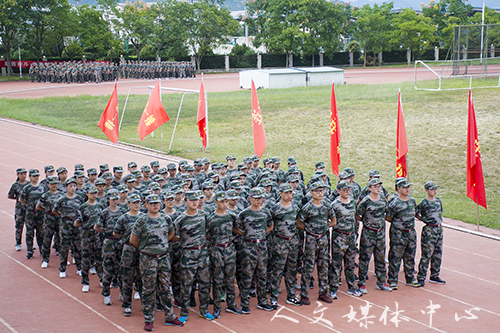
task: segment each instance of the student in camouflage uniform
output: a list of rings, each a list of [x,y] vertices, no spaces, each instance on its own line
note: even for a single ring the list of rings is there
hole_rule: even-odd
[[[113,235],[120,238],[123,246],[121,257],[122,291],[122,295],[123,299],[122,308],[124,308],[124,316],[131,316],[131,308],[133,288],[134,281],[136,282],[136,286],[139,291],[142,289],[141,283],[137,280],[140,280],[139,261],[139,249],[131,245],[129,241],[132,230],[135,223],[142,214],[140,211],[141,197],[136,193],[132,193],[127,198],[129,209],[127,213],[118,218],[113,231]]]
[[[299,210],[298,206],[293,203],[293,188],[289,183],[280,184],[280,202],[273,206],[270,211],[273,221],[274,229],[273,260],[274,260],[271,277],[271,288],[270,297],[271,301],[270,305],[276,310],[278,306],[277,302],[278,297],[281,292],[281,281],[284,272],[286,290],[287,294],[286,303],[289,304],[300,306],[301,302],[296,298],[295,289],[297,262],[298,238],[296,237],[297,231],[297,215]]]
[[[160,301],[164,308],[165,320],[165,325],[178,326],[183,326],[183,323],[178,320],[173,312],[171,304],[169,289],[170,289],[170,274],[171,270],[168,253],[169,243],[175,235],[174,227],[171,219],[167,215],[160,213],[161,199],[158,195],[153,194],[146,197],[146,205],[148,209],[148,213],[140,216],[133,227],[130,238],[130,244],[139,248],[140,253],[139,262],[143,288],[141,296],[141,300],[145,322],[144,329],[147,331],[152,331],[155,317],[155,301],[156,291],[158,287]]]
[[[233,242],[233,229],[237,226],[235,225],[237,216],[232,212],[227,210],[227,197],[225,192],[218,192],[214,195],[217,206],[217,210],[208,216],[207,233],[210,243],[210,256],[213,285],[214,313],[213,314],[214,318],[219,318],[221,310],[221,297],[224,289],[226,292],[226,298],[227,304],[226,311],[235,314],[241,314],[241,310],[237,308],[235,301],[235,290],[234,286],[236,263],[236,251]]]
[[[359,279],[358,286],[361,293],[367,294],[366,281],[369,264],[372,254],[374,258],[374,266],[377,279],[376,289],[384,291],[392,291],[391,287],[385,284],[386,276],[385,253],[386,244],[385,241],[386,234],[385,230],[385,214],[387,207],[387,202],[384,195],[380,195],[382,187],[382,183],[379,178],[373,178],[367,183],[371,194],[364,197],[358,205],[356,212],[356,219],[363,222],[363,228],[361,233],[360,242],[359,269]]]
[[[208,252],[206,235],[207,221],[207,216],[203,211],[198,209],[199,201],[199,197],[196,191],[188,191],[185,195],[185,201],[187,208],[174,222],[176,234],[179,238],[179,243],[182,248],[181,265],[181,277],[182,281],[181,290],[182,304],[180,321],[184,323],[188,317],[190,305],[190,298],[192,286],[195,279],[198,281],[199,308],[201,317],[208,320],[213,320],[214,316],[208,312],[210,285],[210,261]]]
[[[300,211],[297,217],[297,228],[306,232],[305,238],[304,261],[301,278],[301,301],[303,305],[310,305],[309,294],[309,288],[314,267],[317,266],[317,270],[319,287],[319,300],[331,303],[332,301],[327,294],[328,284],[328,272],[330,256],[329,251],[329,228],[334,226],[336,220],[331,208],[323,201],[324,189],[325,185],[321,180],[312,184],[310,188],[313,199],[306,204]]]
[[[21,167],[16,170],[17,177],[16,182],[12,184],[9,190],[8,194],[8,198],[11,199],[16,200],[14,217],[15,221],[15,240],[16,242],[15,247],[16,251],[21,251],[22,235],[25,221],[26,211],[26,205],[20,201],[21,194],[24,187],[28,184],[27,177],[27,172],[25,168]]]
[[[436,183],[432,181],[427,181],[424,186],[427,196],[416,206],[416,217],[425,223],[421,236],[421,256],[417,278],[419,283],[424,287],[428,268],[430,263],[431,269],[429,282],[433,283],[444,284],[447,283],[439,277],[442,258],[443,246],[443,238],[442,215],[443,208],[441,200],[436,197],[438,187]]]
[[[68,253],[70,248],[73,250],[72,254],[76,264],[77,270],[77,274],[81,275],[81,244],[80,233],[77,227],[74,226],[74,222],[79,218],[79,208],[83,202],[80,196],[76,195],[76,179],[73,177],[66,179],[66,187],[67,191],[65,195],[60,197],[54,206],[53,213],[61,217],[60,226],[60,239],[61,241],[59,250],[60,254],[60,261],[59,274],[60,278],[66,278],[66,268],[68,260]]]
[[[44,234],[42,250],[42,268],[47,268],[49,263],[51,247],[53,238],[56,232],[59,232],[60,218],[52,212],[53,208],[55,204],[63,194],[63,193],[58,190],[59,180],[56,176],[48,176],[48,185],[49,191],[45,192],[40,198],[37,204],[36,209],[44,212]],[[59,247],[59,244],[55,244],[56,251]]]
[[[250,308],[249,310],[251,283],[255,273],[257,290],[257,297],[258,303],[257,308],[268,311],[274,310],[268,303],[266,295],[267,264],[268,256],[266,236],[273,228],[273,222],[268,209],[261,207],[265,198],[265,189],[257,187],[250,190],[249,197],[251,206],[241,212],[238,216],[236,225],[238,230],[234,229],[243,238],[241,283],[242,287],[240,291],[241,303],[241,310],[243,314],[250,314]]]
[[[392,223],[389,231],[390,239],[388,282],[393,290],[397,290],[398,275],[401,263],[401,259],[403,259],[406,284],[415,287],[421,286],[414,276],[414,272],[417,236],[414,228],[415,224],[416,203],[415,199],[410,196],[410,183],[406,180],[400,180],[397,185],[399,197],[395,199],[389,204],[386,215],[386,220]]]
[[[92,265],[95,265],[96,272],[101,282],[102,280],[103,271],[102,266],[102,243],[100,238],[94,229],[94,226],[99,223],[102,210],[104,209],[96,200],[98,191],[95,185],[89,185],[87,188],[87,194],[88,200],[79,207],[79,216],[73,225],[80,228],[81,238],[82,268],[82,292],[87,293],[89,290],[90,279],[89,281],[89,271]]]
[[[36,239],[40,254],[43,244],[43,212],[35,210],[39,199],[47,189],[44,185],[39,182],[39,171],[36,169],[30,169],[29,174],[30,178],[30,182],[26,185],[24,187],[19,200],[22,203],[26,205],[26,217],[25,215],[26,231],[27,259],[31,259],[34,253],[34,246],[33,242],[36,232]]]
[[[369,171],[369,180],[373,179],[374,178],[381,178],[381,175],[379,171],[375,169]],[[362,189],[360,194],[358,200],[360,200],[366,196],[370,194],[370,192],[368,186],[366,186],[366,187]],[[382,185],[382,195],[386,197],[387,198],[389,197],[389,193]]]

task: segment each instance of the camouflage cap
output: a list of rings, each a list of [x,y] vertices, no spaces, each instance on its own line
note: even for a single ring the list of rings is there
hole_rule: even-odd
[[[227,196],[225,191],[220,191],[215,193],[214,198],[217,201],[222,201],[227,199]]]
[[[221,162],[219,164],[220,168],[227,168],[227,163]]]
[[[161,199],[159,195],[153,194],[149,194],[146,198],[146,203],[150,204],[155,203],[161,203]]]
[[[156,182],[152,182],[148,185],[148,189],[155,190],[161,189],[160,185]]]
[[[185,181],[190,180],[192,179],[191,176],[192,175],[187,174],[181,174],[180,179],[183,180],[187,180]]]
[[[293,164],[297,163],[297,161],[295,157],[289,157],[287,160],[288,164]]]
[[[201,159],[200,158],[196,158],[198,159],[195,159],[193,163],[194,163],[195,166],[202,166],[203,164]]]
[[[129,182],[135,182],[136,180],[133,174],[129,174],[124,177],[124,181],[128,183]]]
[[[424,189],[428,190],[438,188],[439,186],[433,181],[429,181],[424,184]]]
[[[321,179],[321,176],[318,174],[313,174],[311,177],[311,183],[317,181]]]
[[[104,179],[100,177],[96,179],[95,183],[96,187],[98,185],[106,185],[106,183],[105,179]]]
[[[89,185],[86,190],[87,193],[97,193],[98,191],[96,186],[94,185]]]
[[[218,177],[219,176],[217,172],[215,171],[210,171],[207,175],[208,178]]]
[[[38,169],[30,169],[29,172],[29,176],[38,176],[40,173]]]
[[[339,182],[338,183],[336,187],[338,191],[339,190],[347,188],[351,188],[350,182],[347,180],[343,180]]]
[[[91,168],[87,170],[87,174],[90,175],[97,175],[98,173],[96,168]]]
[[[344,169],[344,173],[345,171],[348,175],[348,177],[354,176],[355,174],[354,169],[353,169],[349,167],[348,167]]]
[[[241,170],[248,169],[247,165],[244,163],[239,163],[237,166],[238,170]]]
[[[294,174],[290,174],[287,178],[287,179],[289,183],[292,182],[299,181],[299,177],[298,176]]]
[[[47,182],[50,184],[59,184],[60,182],[57,176],[53,175],[54,176],[48,176],[47,178]]]
[[[310,190],[312,191],[319,188],[324,188],[325,186],[324,182],[320,181],[315,181],[317,182],[313,182],[310,186]]]
[[[55,169],[53,165],[48,165],[44,167],[44,172],[46,173],[55,171]]]
[[[266,195],[266,190],[260,187],[255,187],[251,189],[249,193],[249,197],[256,198],[264,198]]]
[[[185,194],[185,199],[192,201],[197,200],[201,199],[200,198],[197,192],[192,190],[191,191],[187,191]]]
[[[154,160],[156,161],[151,161],[150,164],[151,167],[155,167],[158,166],[159,168],[160,164],[158,160]]]
[[[369,176],[370,177],[379,177],[381,176],[379,171],[375,169],[371,170],[370,169]]]
[[[395,181],[395,185],[397,186],[397,183],[401,180],[406,180],[406,178],[404,177],[397,177]]]
[[[383,184],[381,180],[379,180],[381,179],[376,177],[371,179],[370,179],[368,183],[368,186],[373,186],[378,184],[382,185]]]
[[[398,182],[396,185],[398,188],[404,187],[403,188],[411,187],[411,184],[407,181],[409,180],[404,179],[399,181]]]
[[[315,163],[315,168],[317,169],[321,168],[325,168],[326,167],[324,162],[320,161],[319,161]]]
[[[195,170],[194,166],[187,164],[189,165],[185,165],[184,170],[187,171],[195,171]]]
[[[122,166],[114,166],[113,168],[113,172],[122,172],[124,171]]]
[[[169,192],[164,193],[163,198],[165,200],[171,198],[175,198],[175,193],[171,191],[167,191]]]
[[[16,174],[24,173],[28,171],[23,167],[18,168],[16,170]]]
[[[83,164],[75,164],[74,168],[76,172],[78,170],[84,171],[84,167]]]
[[[156,182],[164,180],[162,176],[159,174],[155,174],[157,175],[154,175],[150,178],[155,182]]]
[[[99,166],[100,170],[104,172],[104,171],[108,171],[109,169],[109,168],[108,164],[102,164],[100,165]]]
[[[76,179],[73,177],[68,178],[65,182],[65,186],[67,186],[72,183],[75,183],[76,185]]]
[[[121,186],[117,186],[116,188],[119,192],[120,193],[128,192],[129,190],[127,185],[119,185]]]
[[[229,189],[231,190],[226,191],[226,196],[228,200],[232,200],[239,199],[239,196],[236,190],[232,189]]]
[[[132,174],[136,179],[139,178],[143,178],[143,176],[141,172],[142,171],[136,170],[132,172]]]
[[[281,184],[279,188],[280,192],[293,192],[293,187],[288,183],[284,183],[282,184]]]
[[[149,195],[154,194],[152,190],[148,189],[146,190],[141,193],[142,197],[142,198],[146,198]]]
[[[128,161],[127,167],[130,168],[137,167],[137,163],[133,161],[129,162]]]
[[[204,164],[210,164],[211,162],[209,158],[204,158],[200,161]]]
[[[150,166],[146,165],[144,165],[141,167],[141,171],[144,172],[150,172],[151,170]]]
[[[277,157],[273,157],[272,159],[274,164],[281,164],[280,159],[280,158],[276,156]]]
[[[213,170],[217,170],[221,168],[220,164],[218,163],[212,163],[211,165],[211,169]]]
[[[256,154],[255,154],[251,156],[251,160],[254,161],[260,161],[260,157]]]
[[[113,179],[113,177],[111,173],[112,172],[107,171],[102,174],[102,178],[104,178],[106,180]]]
[[[127,201],[132,203],[136,202],[141,201],[141,198],[139,194],[134,192],[132,193],[130,193],[127,197]]]
[[[349,176],[347,172],[343,171],[344,172],[340,172],[338,176],[339,180],[343,180],[349,178]]]
[[[207,179],[209,180],[205,180],[201,185],[201,188],[202,190],[207,189],[214,188],[214,184],[212,180],[211,179]]]
[[[270,179],[268,178],[264,178],[266,179],[262,179],[260,182],[260,186],[263,187],[272,186],[272,183]]]
[[[243,159],[243,163],[248,164],[250,164],[252,161],[251,157],[244,157]]]
[[[239,181],[240,179],[240,173],[242,172],[233,172],[230,177],[230,180],[231,182],[237,180]]]
[[[263,159],[263,164],[265,165],[271,162],[272,162],[271,158],[267,157]]]
[[[204,199],[205,197],[204,193],[202,192],[204,191],[199,190],[195,190],[198,195],[200,199]]]
[[[227,157],[226,155],[226,161],[233,160],[237,159],[232,155],[228,155]]]
[[[238,180],[234,180],[230,182],[230,187],[234,189],[241,189],[242,186],[240,181]]]
[[[291,174],[296,173],[300,173],[300,168],[299,170],[298,166],[294,166],[296,165],[292,166],[288,169],[288,173]]]
[[[182,166],[187,164],[189,163],[185,160],[181,160],[178,164],[180,166]]]
[[[171,190],[174,194],[182,193],[185,191],[183,190],[181,185],[176,185],[172,187]]]
[[[177,168],[175,164],[174,163],[170,163],[168,164],[167,165],[167,170],[175,170]]]
[[[168,173],[168,169],[166,167],[162,167],[158,169],[158,174],[162,175]]]
[[[79,170],[78,170],[76,171],[75,171],[73,176],[76,178],[86,177],[85,176],[85,175],[83,171]]]

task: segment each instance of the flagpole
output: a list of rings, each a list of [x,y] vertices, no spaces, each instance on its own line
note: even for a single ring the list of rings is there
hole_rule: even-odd
[[[206,147],[204,147],[205,152],[209,147],[209,134],[208,115],[207,97],[207,93],[205,89],[204,90],[205,109],[205,118],[206,136]],[[201,73],[201,78],[203,84],[203,73]],[[204,84],[203,85],[204,87]]]
[[[477,229],[479,232],[479,207],[478,200],[478,196],[476,196],[476,200],[477,214]]]

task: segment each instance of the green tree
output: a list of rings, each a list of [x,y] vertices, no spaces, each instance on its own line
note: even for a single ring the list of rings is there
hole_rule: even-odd
[[[78,30],[78,38],[83,49],[90,54],[93,59],[99,59],[105,57],[110,49],[112,49],[115,43],[115,39],[110,29],[110,23],[104,19],[102,11],[98,11],[95,6],[83,5],[77,8]]]
[[[142,48],[146,45],[150,37],[152,36],[154,27],[154,11],[142,1],[141,2],[127,3],[126,4],[122,11],[116,13],[119,19],[121,19],[120,26],[127,37],[134,47],[138,60],[140,60]]]
[[[9,78],[12,74],[11,58],[13,47],[18,44],[19,34],[24,26],[25,19],[28,13],[28,0],[0,0],[0,37],[2,41],[2,45],[5,51],[7,64],[7,70]]]
[[[187,40],[187,27],[183,24],[183,20],[189,12],[188,4],[184,2],[173,0],[167,0],[169,1],[162,2],[152,7],[155,18],[155,22],[152,35],[149,42],[152,46],[157,57],[163,55],[167,55],[167,57],[173,57],[182,53],[185,48],[185,44]]]

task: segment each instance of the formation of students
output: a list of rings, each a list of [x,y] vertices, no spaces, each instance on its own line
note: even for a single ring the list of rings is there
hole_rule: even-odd
[[[229,155],[224,163],[211,163],[208,158],[196,159],[193,166],[184,161],[162,167],[157,160],[138,169],[136,162],[129,162],[126,177],[122,166],[114,166],[111,171],[107,164],[85,170],[83,165],[77,163],[73,176],[69,177],[66,167],[45,166],[45,179],[40,180],[40,170],[17,168],[17,178],[7,196],[15,201],[16,251],[21,251],[23,227],[26,226],[27,259],[33,259],[35,238],[42,258],[41,269],[48,268],[52,253],[59,256],[59,277],[65,279],[70,251],[82,284],[82,293],[90,290],[89,274],[97,274],[105,305],[111,305],[110,287],[120,288],[120,299],[126,317],[131,315],[132,298],[141,299],[146,331],[152,331],[156,310],[164,311],[165,325],[182,326],[188,319],[190,307],[197,306],[194,294],[198,289],[200,317],[213,321],[221,316],[222,302],[226,303],[225,311],[237,315],[250,313],[250,297],[257,297],[257,309],[275,311],[283,277],[286,290],[286,303],[298,306],[311,304],[309,292],[314,286],[313,270],[317,270],[318,300],[329,304],[336,299],[343,269],[348,294],[359,297],[367,293],[368,265],[373,254],[377,290],[388,292],[398,289],[398,275],[402,260],[406,286],[424,287],[430,269],[430,283],[445,284],[439,277],[443,247],[442,202],[436,197],[438,185],[432,181],[425,183],[426,197],[418,204],[410,195],[410,184],[406,178],[396,178],[395,193],[391,195],[383,186],[380,173],[371,169],[367,186],[363,189],[355,180],[355,171],[349,167],[340,173],[338,182],[333,187],[322,162],[315,163],[316,172],[307,183],[294,157],[288,157],[288,171],[280,168],[280,157],[264,158],[262,167],[259,156],[246,157],[237,166],[235,156]],[[424,221],[421,238],[421,256],[417,274],[414,267],[417,241],[415,218]],[[386,221],[390,222],[389,235],[390,242],[388,260],[385,256]],[[235,282],[239,290],[240,308],[236,304]],[[173,305],[181,308],[180,318],[175,317]],[[213,302],[213,312],[208,311]]]

